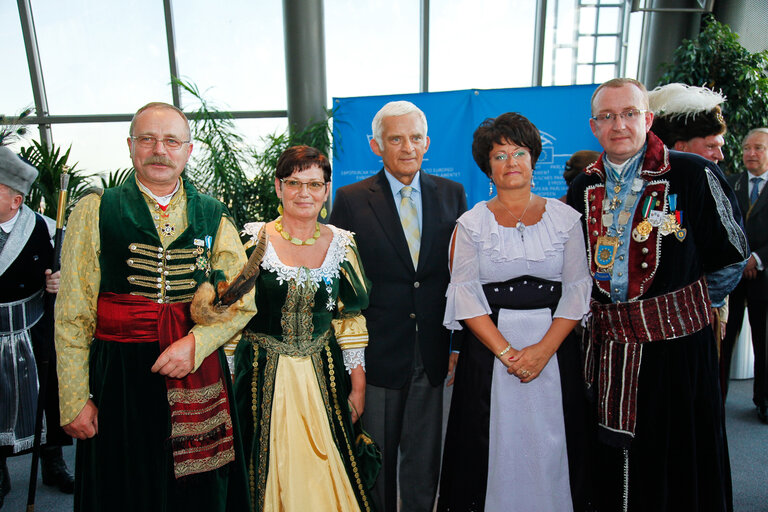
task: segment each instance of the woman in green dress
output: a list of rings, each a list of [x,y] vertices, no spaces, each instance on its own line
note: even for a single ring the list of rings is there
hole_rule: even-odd
[[[269,223],[250,223],[245,225],[246,249],[252,251],[261,229],[265,228],[269,238],[255,286],[257,313],[245,329],[235,352],[235,393],[241,421],[250,480],[251,498],[254,511],[344,511],[371,510],[363,468],[356,456],[353,424],[363,412],[365,400],[364,349],[369,338],[361,311],[368,305],[368,288],[352,233],[317,222],[317,217],[329,195],[331,170],[329,160],[316,149],[305,146],[287,148],[277,163],[275,190],[281,201],[281,217]]]

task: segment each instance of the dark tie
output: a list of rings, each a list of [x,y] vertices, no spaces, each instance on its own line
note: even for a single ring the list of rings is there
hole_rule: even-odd
[[[760,189],[759,185],[762,179],[757,177],[752,177],[750,180],[753,186],[752,190],[750,194],[750,205],[754,204],[757,199],[759,195]]]

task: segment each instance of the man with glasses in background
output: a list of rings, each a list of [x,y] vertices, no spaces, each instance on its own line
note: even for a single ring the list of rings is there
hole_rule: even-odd
[[[56,306],[56,342],[60,388],[61,421],[65,431],[77,439],[75,510],[162,511],[248,511],[247,486],[227,367],[221,346],[238,333],[254,312],[253,291],[244,298],[230,323],[196,326],[191,319],[189,304],[199,284],[233,279],[247,261],[235,227],[222,203],[200,193],[181,176],[192,150],[188,120],[178,108],[164,103],[151,103],[138,110],[131,123],[128,144],[135,171],[123,185],[84,197],[71,214],[62,254],[61,286]]]
[[[745,172],[731,176],[731,182],[744,215],[744,224],[751,251],[740,282],[731,295],[731,321],[728,325],[723,343],[723,360],[727,354],[729,364],[732,350],[741,329],[745,306],[748,310],[748,314],[754,352],[754,370],[753,401],[757,409],[757,417],[764,423],[768,423],[768,277],[765,267],[768,262],[768,172],[768,128],[757,128],[750,131],[744,139],[742,146]],[[723,369],[729,371],[730,364]],[[725,373],[726,380],[729,373]]]
[[[601,158],[574,181],[568,195],[568,203],[582,213],[588,257],[594,282],[590,339],[586,347],[585,375],[588,387],[595,393],[599,433],[595,452],[595,504],[600,511],[697,510],[732,511],[731,477],[719,389],[717,356],[710,321],[710,302],[704,274],[747,259],[747,240],[730,208],[724,184],[698,155],[669,151],[650,130],[653,120],[645,87],[635,80],[620,78],[601,84],[592,96],[590,127],[605,150]]]
[[[691,86],[680,83],[672,83],[657,87],[649,93],[649,108],[655,113],[651,129],[669,149],[697,154],[716,164],[707,166],[721,181],[725,181],[725,176],[717,165],[723,158],[724,135],[727,128],[720,105],[725,102],[725,97],[721,94],[705,87]],[[728,303],[725,289],[732,289],[740,281],[746,260],[706,275],[710,297],[716,297],[712,302],[713,320],[712,325],[720,358],[721,391],[724,403],[727,394],[732,345],[721,351],[721,345],[726,332],[728,317]],[[724,187],[735,217],[743,228],[741,210],[735,195],[731,192],[729,187]]]

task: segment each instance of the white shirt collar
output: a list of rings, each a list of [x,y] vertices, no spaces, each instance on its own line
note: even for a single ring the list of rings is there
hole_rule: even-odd
[[[17,210],[16,214],[9,220],[3,223],[0,223],[0,229],[2,229],[5,233],[10,234],[16,222],[19,217],[19,211],[21,210]]]
[[[385,168],[385,175],[390,185],[391,191],[396,198],[403,187],[407,186],[398,180],[391,174]],[[409,186],[417,193],[420,193],[420,171],[414,175],[414,178]]]
[[[157,202],[160,206],[167,206],[170,202],[172,198],[180,188],[181,179],[179,178],[174,189],[170,194],[163,196],[158,196],[153,193],[137,178],[136,180],[139,187],[141,191],[148,195]]]

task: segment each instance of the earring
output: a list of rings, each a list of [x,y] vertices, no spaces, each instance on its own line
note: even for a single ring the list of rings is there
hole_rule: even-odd
[[[493,181],[491,177],[489,180],[489,196],[490,198],[493,194]]]
[[[320,214],[321,218],[325,219],[327,216],[327,211],[325,206],[323,206],[320,212]]]
[[[531,180],[531,188],[535,188],[535,181],[532,177]]]
[[[277,208],[279,215],[283,216],[283,207],[282,203],[280,203]]]

